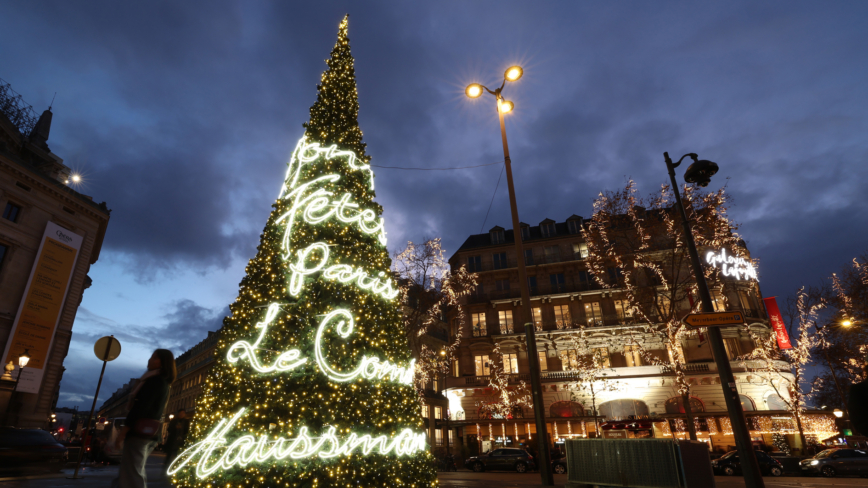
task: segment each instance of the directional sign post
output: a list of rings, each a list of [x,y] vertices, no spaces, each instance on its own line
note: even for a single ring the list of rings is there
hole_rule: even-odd
[[[698,328],[727,326],[740,325],[744,325],[744,315],[740,312],[712,312],[710,313],[700,313],[688,314],[682,319],[682,323],[688,327],[694,329]]]

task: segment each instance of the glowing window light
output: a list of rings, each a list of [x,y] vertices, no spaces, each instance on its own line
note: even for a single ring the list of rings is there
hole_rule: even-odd
[[[265,366],[260,363],[256,351],[271,323],[276,317],[280,308],[280,304],[270,304],[267,310],[265,320],[256,324],[256,328],[262,329],[255,342],[251,344],[245,341],[238,341],[230,346],[227,353],[227,360],[233,364],[242,359],[247,358],[252,368],[261,373],[267,373],[289,371],[307,362],[307,358],[301,358],[301,352],[296,349],[291,349],[280,354],[272,366]],[[237,350],[241,352],[237,356],[234,354]]]
[[[229,445],[225,438],[235,424],[245,413],[247,409],[241,408],[231,419],[221,419],[203,440],[192,445],[179,454],[169,467],[167,473],[171,476],[198,458],[196,464],[196,476],[202,479],[219,470],[227,470],[236,466],[243,467],[249,464],[271,462],[289,458],[294,460],[315,458],[326,459],[352,455],[356,450],[366,455],[376,451],[380,454],[410,455],[426,449],[425,433],[415,433],[410,429],[405,429],[390,438],[385,435],[373,437],[369,434],[360,435],[353,432],[344,437],[338,437],[336,427],[330,425],[320,437],[309,436],[307,427],[300,428],[297,437],[272,439],[272,435],[264,434],[257,438],[252,435],[244,435],[237,438]]]
[[[311,245],[304,249],[297,252],[298,258],[296,263],[290,265],[291,274],[288,292],[293,296],[298,296],[304,283],[304,277],[323,270],[323,278],[344,283],[353,283],[361,289],[370,291],[387,299],[394,299],[400,291],[392,287],[392,280],[385,278],[385,272],[380,272],[377,278],[368,277],[368,272],[361,268],[355,268],[346,264],[336,264],[323,269],[329,258],[329,249],[327,243],[319,242]],[[319,251],[320,257],[319,262],[309,268],[305,266],[315,251]]]
[[[328,324],[335,318],[341,319],[336,326],[336,332],[342,338],[346,338],[352,333],[354,326],[354,319],[348,310],[338,309],[331,312],[324,317],[317,330],[315,338],[315,354],[316,362],[321,371],[332,381],[341,382],[351,381],[359,377],[367,379],[383,379],[388,376],[391,381],[412,386],[415,367],[415,359],[410,361],[406,368],[400,367],[387,361],[380,363],[380,359],[376,357],[363,356],[359,366],[354,370],[348,373],[342,373],[332,368],[327,361],[322,346],[322,336]]]

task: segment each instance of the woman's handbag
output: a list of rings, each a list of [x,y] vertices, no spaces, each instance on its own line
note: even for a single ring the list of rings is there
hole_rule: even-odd
[[[161,424],[160,420],[152,419],[143,418],[136,420],[132,430],[135,436],[149,438],[154,436],[160,430]]]

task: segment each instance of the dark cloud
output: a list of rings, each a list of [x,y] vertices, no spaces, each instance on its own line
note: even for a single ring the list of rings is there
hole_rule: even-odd
[[[861,186],[868,177],[868,90],[868,66],[864,62],[866,3],[740,2],[742,3],[402,2],[253,2],[74,3],[57,1],[6,4],[0,34],[4,64],[0,75],[40,111],[58,91],[50,146],[89,177],[85,191],[114,210],[103,252],[141,281],[168,282],[176,271],[206,273],[252,256],[280,182],[288,155],[300,135],[341,16],[349,11],[361,106],[360,121],[374,165],[439,168],[501,161],[500,133],[491,97],[470,101],[462,93],[468,81],[493,84],[511,63],[523,63],[526,77],[504,89],[517,108],[507,121],[521,219],[527,223],[591,214],[592,199],[602,190],[619,188],[629,176],[648,194],[667,181],[662,153],[696,152],[722,166],[712,186],[726,184],[736,203],[731,212],[760,265],[765,295],[785,295],[801,284],[815,283],[866,248],[868,208]],[[377,200],[384,205],[391,249],[427,236],[441,236],[449,253],[482,226],[500,170],[498,166],[449,172],[376,170]],[[224,314],[178,297],[160,326],[191,323],[193,328],[161,329],[166,345],[189,346]],[[484,228],[511,223],[504,178]],[[89,339],[106,330],[94,319],[77,337]],[[129,340],[155,346],[159,341],[129,327]]]

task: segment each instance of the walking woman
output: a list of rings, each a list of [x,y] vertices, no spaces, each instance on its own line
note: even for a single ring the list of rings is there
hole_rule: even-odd
[[[170,384],[175,380],[177,373],[174,357],[171,351],[164,349],[156,349],[148,362],[147,371],[138,381],[130,393],[129,411],[116,441],[117,445],[124,443],[117,486],[121,488],[146,488],[147,482],[145,467],[148,457],[157,445],[161,425],[160,420],[167,402]]]

